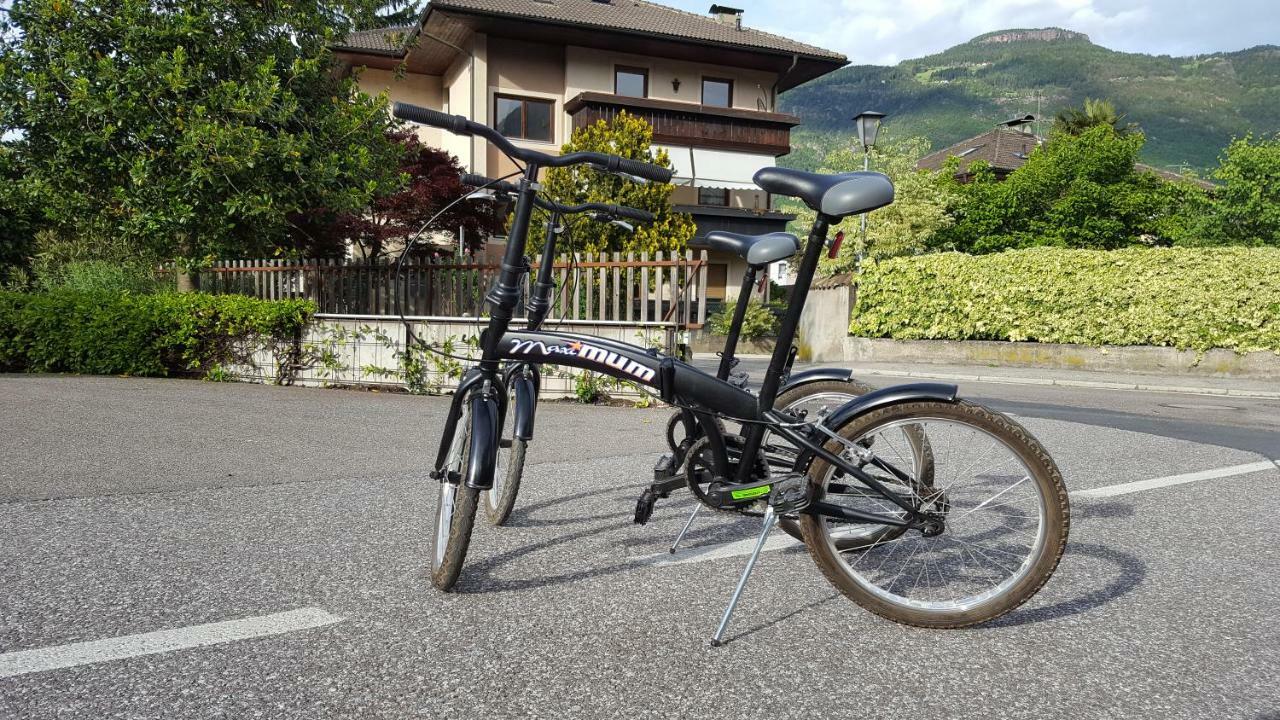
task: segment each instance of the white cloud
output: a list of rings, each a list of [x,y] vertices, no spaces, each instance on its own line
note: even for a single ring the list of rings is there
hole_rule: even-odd
[[[856,64],[887,64],[940,51],[987,32],[1008,28],[1059,26],[1090,35],[1094,42],[1116,50],[1178,55],[1235,50],[1260,44],[1280,43],[1280,14],[1273,0],[1221,0],[1212,4],[1194,0],[839,0],[743,0],[745,24],[842,52]],[[706,12],[710,0],[656,0],[673,4],[694,12]]]

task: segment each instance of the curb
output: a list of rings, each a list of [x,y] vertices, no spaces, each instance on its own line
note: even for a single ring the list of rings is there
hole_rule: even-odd
[[[1094,381],[1010,376],[972,375],[949,373],[935,373],[915,371],[901,371],[859,368],[855,365],[851,368],[857,373],[863,375],[916,378],[1023,385],[1037,385],[1152,392],[1265,399],[1280,399],[1280,392],[1257,390],[1241,390],[1222,388]]]

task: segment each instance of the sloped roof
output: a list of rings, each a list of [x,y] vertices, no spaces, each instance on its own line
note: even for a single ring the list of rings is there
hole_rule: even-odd
[[[408,40],[414,36],[418,30],[417,26],[409,25],[358,31],[349,34],[342,43],[335,46],[334,50],[351,50],[369,53],[393,55],[398,56],[402,54]]]
[[[983,160],[997,171],[1011,172],[1024,164],[1031,151],[1043,142],[1037,135],[1001,126],[923,157],[917,163],[917,169],[938,170],[952,157],[958,157],[961,161],[958,172],[963,174],[974,161]]]
[[[722,22],[711,16],[692,13],[644,0],[614,0],[607,2],[592,0],[434,0],[431,4],[435,9],[464,11],[550,21],[560,24],[594,27],[610,31],[625,30],[665,36],[673,38],[698,40],[747,48],[772,50],[844,62],[846,57],[838,53],[731,22]]]
[[[432,0],[423,18],[433,10],[550,22],[559,25],[646,34],[678,40],[693,40],[751,50],[800,55],[843,65],[848,61],[842,54],[731,22],[722,22],[714,17],[692,13],[644,0],[613,0],[609,2],[594,0]],[[417,33],[418,27],[409,26],[353,32],[335,49],[370,52],[377,54],[402,54],[407,43]]]

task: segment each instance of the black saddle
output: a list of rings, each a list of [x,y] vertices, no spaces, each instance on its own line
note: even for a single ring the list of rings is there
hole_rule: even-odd
[[[842,217],[859,214],[885,206],[894,201],[894,186],[887,176],[872,172],[854,172],[831,175],[826,175],[776,167],[760,169],[752,179],[760,188],[774,194],[798,198],[812,209],[830,217]]]
[[[796,236],[782,232],[777,232],[760,235],[750,235],[719,231],[712,231],[702,238],[696,238],[689,243],[690,247],[716,250],[736,255],[744,259],[749,265],[761,266],[790,257],[799,251],[800,244]]]

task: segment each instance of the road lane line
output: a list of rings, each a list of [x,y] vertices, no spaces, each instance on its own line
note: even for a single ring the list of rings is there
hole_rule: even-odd
[[[1076,491],[1069,494],[1075,497],[1084,497],[1093,498],[1118,496],[1153,489],[1211,479],[1226,478],[1270,470],[1277,470],[1277,462],[1267,461],[1245,464],[1133,482]]]
[[[1092,498],[1111,497],[1204,480],[1232,477],[1270,470],[1280,470],[1280,460],[1268,460],[1258,462],[1145,480],[1069,492],[1072,498]],[[666,552],[628,558],[632,563],[659,567],[703,562],[750,554],[757,539],[752,536],[738,541],[698,547],[690,547],[673,554]],[[801,542],[780,532],[769,539],[761,551],[768,552],[800,546]]]
[[[0,654],[0,678],[148,655],[287,633],[330,625],[344,620],[319,608],[311,607],[267,615],[124,636]]]

